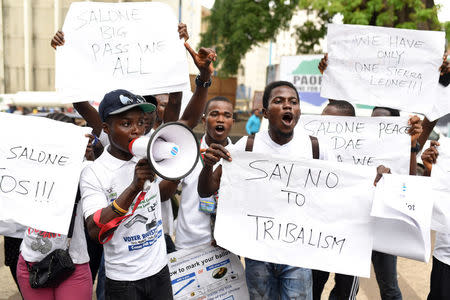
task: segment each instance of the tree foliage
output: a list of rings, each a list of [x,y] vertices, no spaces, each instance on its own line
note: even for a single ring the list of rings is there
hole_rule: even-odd
[[[326,24],[330,23],[334,16],[342,15],[344,24],[353,24],[370,25],[412,29],[439,30],[445,29],[449,39],[450,22],[440,24],[437,17],[438,7],[434,5],[434,0],[216,0],[207,21],[209,22],[207,31],[202,36],[201,45],[209,47],[214,46],[218,54],[220,74],[226,76],[236,74],[240,65],[240,61],[252,47],[275,38],[279,31],[288,29],[290,21],[297,9],[307,10],[309,16],[305,23],[296,27],[293,38],[297,39],[297,53],[313,53],[315,47],[326,34]]]
[[[241,60],[251,47],[274,37],[281,30],[288,29],[290,21],[298,5],[298,1],[272,0],[216,0],[207,21],[209,22],[207,32],[201,36],[201,45],[209,47],[214,46],[218,54],[219,70],[222,75],[232,75],[237,73]]]

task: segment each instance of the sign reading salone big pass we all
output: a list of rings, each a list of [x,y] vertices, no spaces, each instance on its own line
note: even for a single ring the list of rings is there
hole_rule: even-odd
[[[188,69],[186,51],[177,31],[178,22],[171,9],[168,5],[158,2],[116,3],[77,2],[72,3],[66,17],[63,28],[65,39],[65,45],[57,47],[56,56],[56,87],[57,91],[72,97],[74,101],[102,99],[105,93],[118,88],[126,89],[141,95],[164,93],[184,90],[189,84]]]
[[[445,33],[437,31],[426,31],[355,25],[345,25],[329,24],[327,38],[328,66],[324,73],[321,91],[321,96],[329,99],[346,100],[355,103],[396,108],[401,110],[428,113],[433,109],[433,103],[439,82],[439,72],[445,47]]]

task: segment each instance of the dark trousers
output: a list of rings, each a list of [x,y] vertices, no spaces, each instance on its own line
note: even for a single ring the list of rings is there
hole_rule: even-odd
[[[175,245],[172,239],[169,234],[164,234],[166,244],[166,248],[167,254],[171,253],[176,251]]]
[[[383,300],[402,300],[402,295],[400,289],[398,285],[397,274],[397,257],[389,254],[382,253],[377,251],[372,251],[372,262],[373,264],[377,282],[379,286],[381,298]]]
[[[106,290],[105,292],[106,300],[172,300],[173,298],[172,288],[170,278],[169,269],[166,265],[160,272],[152,276],[136,281],[118,281],[106,278],[105,286]]]
[[[22,242],[22,239],[5,236],[4,237],[4,243],[5,265],[9,267],[12,276],[16,284],[19,291],[21,291],[20,290],[17,279],[16,269],[18,261],[20,250],[20,246]]]
[[[430,292],[428,296],[427,300],[433,300],[450,299],[450,266],[440,261],[433,256],[433,263],[430,281]]]
[[[340,300],[355,299],[359,289],[359,279],[358,277],[340,274],[335,274],[335,285],[330,294],[329,299],[336,299]],[[312,270],[313,280],[313,300],[320,300],[325,285],[329,277],[329,272],[322,271],[318,270]]]

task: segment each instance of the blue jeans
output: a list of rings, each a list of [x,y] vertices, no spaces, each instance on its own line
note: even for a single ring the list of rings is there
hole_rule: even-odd
[[[400,289],[398,285],[397,274],[397,257],[389,254],[382,253],[377,251],[372,251],[372,262],[373,264],[377,282],[379,286],[381,298],[383,300],[402,300],[402,295]]]
[[[247,284],[251,300],[312,300],[312,274],[311,270],[302,268],[253,260],[246,258],[245,260],[246,266],[245,271]]]

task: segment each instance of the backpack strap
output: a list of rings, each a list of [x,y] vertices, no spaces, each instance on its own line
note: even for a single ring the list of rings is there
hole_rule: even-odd
[[[311,136],[309,136],[311,141],[312,149],[313,159],[319,159],[319,143],[317,137]]]
[[[249,135],[247,139],[246,148],[245,146],[245,151],[250,152],[254,151],[253,150],[253,147],[255,138],[255,134],[251,134],[253,135]]]

